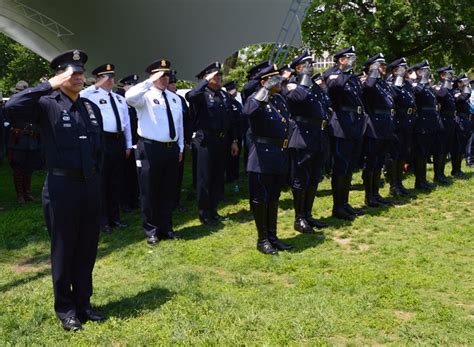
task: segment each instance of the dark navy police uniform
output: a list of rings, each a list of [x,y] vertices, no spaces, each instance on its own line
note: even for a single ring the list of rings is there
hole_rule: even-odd
[[[99,173],[102,151],[102,122],[100,109],[88,100],[82,97],[74,101],[60,91],[53,91],[48,81],[33,88],[29,88],[13,96],[5,106],[11,117],[38,117],[41,134],[45,148],[47,175],[43,191],[43,206],[46,222],[51,238],[51,259],[54,294],[54,307],[59,318],[64,320],[91,309],[90,299],[92,295],[92,272],[95,262],[99,236],[100,214],[100,201]],[[84,52],[70,51],[56,58],[51,64],[54,69],[65,60],[84,63],[87,58]]]

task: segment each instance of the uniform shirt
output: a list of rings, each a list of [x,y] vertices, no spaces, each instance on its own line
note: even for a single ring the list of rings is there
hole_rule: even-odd
[[[117,124],[115,114],[112,105],[111,105],[109,92],[101,88],[98,88],[93,85],[80,92],[81,97],[87,98],[96,104],[101,111],[103,122],[103,131],[113,133],[124,132],[126,148],[128,149],[132,148],[132,142],[130,122],[130,118],[127,104],[125,98],[113,92],[110,92],[115,101],[119,113],[122,129],[117,129]]]
[[[152,81],[144,81],[130,88],[125,95],[128,103],[137,110],[138,124],[138,135],[146,139],[162,142],[178,142],[180,152],[184,152],[184,141],[183,118],[182,102],[178,95],[168,90],[162,91],[154,86]],[[165,92],[170,107],[176,133],[175,138],[171,138],[170,135],[167,109],[164,97]]]
[[[11,117],[35,120],[38,119],[46,157],[46,165],[48,169],[57,169],[80,170],[91,173],[93,168],[100,170],[102,150],[102,119],[100,109],[91,101],[82,97],[74,102],[67,96],[60,91],[53,91],[49,82],[45,82],[16,94],[6,103],[6,110]]]

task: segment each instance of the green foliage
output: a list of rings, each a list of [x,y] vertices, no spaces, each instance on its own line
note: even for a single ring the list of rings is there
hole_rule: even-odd
[[[0,345],[109,346],[162,346],[166,345],[243,346],[415,345],[474,346],[473,336],[474,220],[473,212],[474,170],[463,168],[468,174],[468,180],[455,179],[449,187],[439,187],[428,195],[410,189],[411,197],[397,199],[395,207],[372,209],[352,223],[338,221],[330,217],[332,201],[328,179],[321,182],[313,213],[330,224],[323,235],[303,235],[292,230],[294,214],[291,192],[283,192],[280,202],[278,225],[280,238],[296,247],[294,251],[275,257],[265,256],[255,251],[256,232],[249,208],[245,177],[240,181],[241,193],[234,194],[230,185],[226,187],[227,204],[220,206],[219,213],[230,217],[219,227],[201,226],[197,218],[196,202],[182,199],[189,212],[174,214],[175,229],[184,236],[184,240],[160,242],[156,247],[148,247],[145,242],[138,211],[122,216],[131,227],[101,236],[95,271],[93,304],[110,317],[104,324],[86,323],[82,332],[76,334],[63,332],[53,310],[53,298],[49,258],[49,242],[39,201],[18,207],[12,185],[7,183],[0,185],[0,205],[9,209],[0,213]],[[32,192],[39,197],[45,173],[35,172]],[[364,191],[356,190],[350,193],[351,204],[358,207],[363,204]],[[184,187],[191,186],[191,156],[187,156]],[[0,168],[0,182],[11,182],[11,171],[4,166]],[[414,178],[408,175],[405,186],[413,188]],[[360,174],[355,174],[353,184],[361,186]],[[380,191],[384,197],[388,192],[387,186]]]
[[[31,85],[39,83],[40,79],[44,77],[51,76],[51,71],[48,62],[18,43],[14,41],[0,32],[0,89],[5,97],[10,94],[10,89],[14,87],[19,80],[24,80]]]
[[[340,48],[350,45],[354,45],[360,57],[359,64],[363,63],[367,58],[379,52],[383,52],[388,61],[403,57],[407,57],[412,65],[427,58],[432,66],[437,67],[452,63],[457,71],[467,70],[473,67],[474,57],[472,48],[474,43],[474,2],[470,0],[460,0],[446,1],[438,0],[420,1],[398,0],[359,0],[350,2],[333,0],[324,1],[320,0],[313,0],[302,27],[304,41],[316,52],[326,51],[333,52]]]

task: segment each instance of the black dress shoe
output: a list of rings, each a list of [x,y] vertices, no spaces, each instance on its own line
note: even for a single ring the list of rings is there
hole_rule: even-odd
[[[97,311],[91,310],[93,309],[89,309],[82,312],[78,313],[78,317],[80,321],[84,323],[84,322],[91,321],[98,322],[105,321],[107,318],[101,313]]]
[[[332,215],[334,218],[351,221],[354,221],[356,215],[354,214],[349,213],[343,206],[340,206],[336,208],[333,208]]]
[[[294,225],[294,230],[306,234],[314,234],[314,231],[310,225],[305,219],[301,217],[297,217],[295,220]]]
[[[158,236],[160,240],[175,240],[183,238],[181,236],[177,234],[172,231],[168,231],[166,232],[160,233]]]
[[[265,240],[257,242],[257,250],[264,254],[278,256],[278,252],[277,251],[268,240]]]
[[[228,220],[228,217],[225,217],[220,215],[216,212],[213,212],[211,216],[211,218],[218,222],[224,221]]]
[[[271,245],[275,248],[281,251],[289,251],[293,249],[293,246],[290,245],[285,243],[278,239],[274,239],[276,240],[270,240]]]
[[[157,236],[153,235],[148,237],[147,238],[147,243],[152,246],[156,245],[160,241]]]
[[[123,229],[128,227],[128,224],[124,223],[120,221],[114,221],[110,223],[110,227],[115,228]]]
[[[63,319],[60,320],[63,328],[67,331],[78,331],[83,329],[82,325],[80,321],[77,317],[73,316],[71,317],[70,317]]]
[[[344,208],[347,212],[356,216],[361,216],[365,214],[366,212],[364,209],[360,208],[356,208],[352,207],[349,203],[345,203],[344,206]]]
[[[326,223],[318,220],[312,217],[306,217],[306,220],[311,227],[319,229],[327,228],[329,225]]]

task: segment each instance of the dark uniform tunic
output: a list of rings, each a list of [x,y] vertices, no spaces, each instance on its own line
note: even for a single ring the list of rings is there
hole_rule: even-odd
[[[245,125],[243,119],[245,119],[242,115],[242,105],[235,98],[231,98],[232,110],[232,120],[235,124],[227,134],[226,137],[227,145],[226,143],[226,148],[230,148],[232,144],[234,139],[237,139],[237,144],[239,148],[239,155],[233,157],[230,150],[226,153],[226,168],[225,166],[226,180],[228,182],[232,182],[239,179],[240,169],[239,162],[240,164],[240,156],[242,145],[242,139],[245,134],[241,127]],[[233,134],[236,130],[237,134],[237,137],[233,139]],[[248,129],[248,126],[245,128]]]
[[[96,105],[83,97],[74,102],[60,91],[52,91],[50,83],[47,82],[14,95],[5,107],[12,118],[39,119],[39,125],[45,149],[48,173],[43,190],[42,201],[46,222],[51,238],[51,261],[56,313],[60,319],[76,316],[76,312],[80,312],[90,308],[90,298],[92,294],[92,272],[96,258],[100,220],[100,192],[98,172],[102,153],[102,120],[100,111]]]
[[[444,87],[440,84],[436,85],[433,89],[440,107],[440,111],[439,111],[443,126],[444,130],[439,134],[442,135],[438,139],[440,146],[440,153],[444,156],[451,151],[454,145],[454,135],[456,123],[456,105],[453,93],[448,88]]]
[[[408,82],[406,80],[402,86],[391,86],[395,109],[395,115],[393,120],[394,130],[394,135],[389,154],[392,160],[402,161],[403,160],[407,161],[411,159],[413,143],[413,132],[416,114],[416,104],[412,85]]]
[[[362,86],[358,78],[352,74],[347,72],[343,72],[336,66],[325,72],[326,83],[335,113],[329,123],[328,132],[330,136],[331,146],[331,153],[334,159],[333,174],[338,175],[342,175],[351,174],[358,166],[358,162],[361,152],[362,138],[366,128],[366,118],[364,112],[362,97]]]
[[[379,78],[368,77],[364,82],[363,87],[363,96],[366,110],[369,116],[367,122],[367,127],[365,135],[364,144],[365,168],[368,170],[380,170],[382,167],[391,142],[393,138],[393,125],[392,116],[394,113],[394,102],[391,89],[387,82]]]
[[[249,149],[249,155],[247,169],[249,176],[249,187],[250,201],[261,203],[265,203],[278,201],[282,187],[285,181],[288,170],[288,129],[289,113],[287,109],[285,100],[278,94],[271,96],[269,102],[261,102],[256,100],[252,97],[248,98],[243,109],[243,114],[249,116],[249,122],[252,135],[252,143]]]
[[[225,146],[225,135],[232,127],[232,108],[230,96],[222,90],[215,91],[208,87],[208,81],[204,78],[190,91],[186,94],[186,98],[192,105],[195,122],[196,132],[193,143],[196,148],[197,159],[196,162],[196,184],[198,204],[199,210],[210,212],[216,210],[219,198],[223,188],[224,182],[224,169],[226,152],[231,150]],[[237,138],[236,129],[232,129],[233,139]]]
[[[440,117],[438,111],[437,101],[436,97],[431,89],[428,85],[422,85],[418,84],[414,89],[414,93],[417,107],[417,115],[414,130],[414,144],[415,156],[421,158],[425,159],[433,153],[440,151],[440,144],[438,140],[440,133],[443,129],[443,125]]]
[[[455,139],[453,145],[452,153],[458,154],[462,156],[464,155],[468,140],[471,133],[471,122],[470,105],[469,101],[470,97],[470,94],[461,92],[463,91],[456,89],[453,92],[456,108],[457,113],[455,119]]]
[[[291,160],[291,165],[292,187],[296,189],[306,189],[310,186],[317,186],[322,177],[322,170],[327,159],[328,147],[328,137],[325,129],[328,119],[327,111],[324,99],[314,93],[314,89],[309,87],[298,85],[290,84],[290,89],[286,95],[289,110],[291,114],[290,123],[290,135],[289,144]]]

